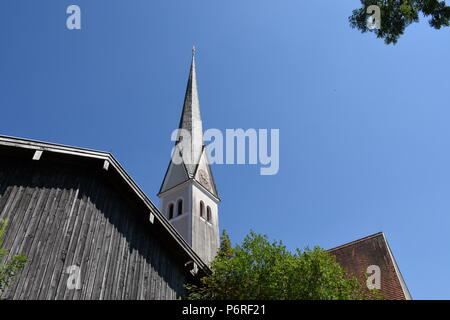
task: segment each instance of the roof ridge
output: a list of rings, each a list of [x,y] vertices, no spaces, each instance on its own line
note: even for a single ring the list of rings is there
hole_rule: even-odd
[[[338,250],[342,248],[362,242],[380,236],[384,236],[384,233],[380,231],[374,234],[358,239],[342,245],[326,250],[327,252]]]

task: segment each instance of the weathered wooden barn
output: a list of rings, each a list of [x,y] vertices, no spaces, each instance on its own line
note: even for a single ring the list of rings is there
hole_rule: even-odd
[[[2,294],[1,299],[177,299],[183,294],[183,284],[208,270],[206,265],[127,174],[113,156],[108,153],[22,139],[0,136],[0,217],[10,221],[3,246],[13,254],[21,253],[29,257],[29,262],[7,290]]]

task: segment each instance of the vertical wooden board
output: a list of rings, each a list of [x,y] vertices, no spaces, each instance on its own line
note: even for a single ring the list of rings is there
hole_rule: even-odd
[[[178,268],[175,268],[173,276],[174,278],[174,282],[173,287],[172,298],[170,299],[174,300],[178,299],[178,295],[179,287],[178,289],[179,273]]]
[[[139,265],[137,276],[137,286],[136,299],[141,300],[142,300],[143,291],[144,279],[144,274],[146,261],[145,259],[146,245],[146,241],[145,232],[147,232],[146,224],[142,224],[144,225],[141,225],[140,235],[139,248]]]
[[[2,161],[0,161],[0,214],[1,212],[1,208],[3,208],[3,204],[2,199],[3,195],[7,192],[7,185],[5,182],[9,180],[9,177],[5,171],[6,170],[8,170],[9,164],[6,163]]]
[[[158,293],[160,288],[159,282],[160,276],[160,260],[161,248],[157,242],[155,241],[156,254],[153,263],[155,270],[153,278],[154,283],[153,286],[154,293],[153,294],[153,299],[157,300],[159,297]]]
[[[178,299],[179,292],[180,290],[179,285],[180,277],[180,273],[178,269],[179,268],[175,268],[174,273],[174,278],[175,278],[174,282],[173,295],[173,300]]]
[[[118,294],[119,294],[121,300],[125,300],[126,298],[127,283],[128,271],[128,262],[130,258],[131,250],[130,239],[132,232],[132,222],[128,214],[126,217],[126,225],[124,230],[125,244],[121,263],[122,265],[120,273],[120,282]],[[126,209],[121,203],[121,214],[126,214]]]
[[[113,290],[115,284],[119,281],[117,273],[119,258],[118,258],[120,251],[122,239],[119,231],[120,225],[123,221],[122,217],[118,208],[118,204],[116,202],[111,209],[112,210],[111,214],[112,218],[111,221],[111,244],[108,250],[107,270],[104,274],[103,282],[102,287],[101,299],[109,300],[114,299],[114,295]]]
[[[135,226],[135,230],[134,232],[132,245],[133,249],[133,258],[132,263],[129,274],[130,278],[129,289],[129,295],[128,299],[132,299],[133,300],[137,299],[137,294],[138,288],[137,284],[139,280],[139,272],[140,250],[139,246],[140,244],[141,232],[141,228],[140,221],[133,215],[133,221]]]
[[[117,262],[119,267],[118,270],[117,282],[115,285],[114,291],[115,299],[124,299],[124,294],[123,294],[125,286],[126,278],[126,264],[129,245],[127,234],[129,226],[129,217],[126,215],[126,211],[122,209],[122,207],[119,203],[118,208],[119,208],[118,212],[122,217],[122,223],[120,227],[120,231],[122,239],[121,247]]]
[[[147,246],[144,245],[142,248],[141,265],[139,277],[139,287],[137,300],[145,300],[145,295],[147,278],[146,275],[147,265],[146,260],[147,250]],[[143,243],[146,243],[145,239]]]
[[[161,246],[159,264],[159,271],[158,275],[159,275],[158,279],[159,283],[158,296],[158,300],[162,300],[164,299],[165,291],[165,268],[166,258],[163,246]]]
[[[183,285],[185,282],[185,278],[183,274],[183,270],[180,270],[179,266],[178,268],[177,266],[176,279],[176,286],[175,295],[174,299],[180,299],[182,296],[184,288]]]
[[[139,250],[140,226],[138,222],[139,221],[135,221],[137,229],[135,233],[135,239],[133,244],[134,250],[134,258],[132,271],[130,275],[131,276],[130,287],[130,295],[129,299],[136,300],[137,298],[137,293],[138,289],[137,284],[138,280],[139,266],[140,252]]]
[[[172,294],[173,290],[172,288],[172,284],[173,278],[172,280],[174,266],[174,262],[172,261],[171,260],[169,256],[167,256],[166,269],[165,288],[166,293],[165,294],[165,300],[171,300],[172,298]]]
[[[15,200],[16,199],[19,187],[11,185],[6,187],[5,191],[1,194],[0,203],[0,218],[10,221],[10,219],[9,214],[12,212],[9,209],[12,204]],[[10,182],[4,182],[5,184]]]
[[[139,279],[140,272],[142,252],[141,250],[142,230],[142,226],[138,220],[136,219],[137,230],[136,235],[134,246],[135,246],[135,256],[134,269],[132,277],[133,277],[131,291],[131,299],[135,300],[138,299],[138,294],[140,283],[140,277]]]
[[[174,268],[176,269],[175,274],[174,293],[174,299],[179,299],[183,291],[183,286],[185,283],[185,279],[181,269],[178,265]]]
[[[93,280],[92,295],[92,299],[100,299],[102,282],[103,282],[103,276],[105,271],[105,267],[108,255],[107,249],[109,244],[111,231],[110,225],[107,215],[110,209],[113,204],[109,198],[104,210],[100,213],[104,222],[104,226],[102,232],[103,234],[101,239],[99,239],[97,250],[97,254],[98,258],[97,262],[97,266],[94,279]]]
[[[112,299],[116,299],[115,291],[120,280],[120,275],[119,277],[120,269],[120,256],[122,251],[123,243],[123,237],[120,231],[120,227],[123,222],[123,218],[120,214],[120,212],[117,205],[114,208],[114,215],[116,215],[117,223],[114,228],[115,243],[110,261],[110,272],[108,277],[106,283],[107,288],[105,294],[105,299],[111,300]]]
[[[102,257],[100,268],[98,275],[96,279],[96,286],[99,293],[98,299],[103,300],[105,297],[105,292],[106,288],[105,286],[108,276],[110,276],[111,272],[109,268],[115,238],[114,237],[114,225],[116,222],[116,218],[114,209],[117,205],[116,204],[117,201],[115,200],[110,201],[110,205],[108,210],[103,212],[107,220],[106,236],[105,236],[103,244],[101,253]]]
[[[162,276],[163,274],[162,280],[161,299],[163,300],[167,300],[169,295],[169,270],[170,272],[169,262],[170,262],[166,253],[165,251],[164,253],[164,257],[162,263]]]
[[[147,247],[148,247],[147,252],[147,258],[146,256],[147,262],[147,269],[146,274],[147,278],[145,286],[146,290],[145,299],[150,300],[152,299],[152,287],[153,283],[152,282],[152,278],[154,270],[152,261],[152,257],[154,254],[153,237],[148,236],[148,240]]]
[[[155,271],[154,269],[153,258],[155,254],[155,248],[153,244],[154,239],[150,237],[149,242],[149,248],[150,248],[147,259],[148,259],[148,272],[147,270],[148,278],[146,288],[147,289],[146,298],[147,299],[152,300],[153,298],[153,288],[154,284],[152,280],[153,280],[153,276]]]
[[[114,281],[110,285],[110,299],[118,299],[117,291],[120,281],[120,274],[122,263],[121,264],[123,252],[127,244],[127,241],[123,233],[123,229],[125,228],[127,217],[120,211],[120,207],[116,205],[116,214],[119,218],[119,221],[116,230],[118,237],[117,244],[117,248],[115,253],[113,262],[114,266],[114,278],[113,276]]]
[[[183,297],[183,296],[186,292],[186,291],[183,285],[186,283],[187,283],[187,279],[186,272],[184,269],[185,268],[179,268],[181,269],[180,272],[181,282],[179,282],[179,288],[178,288],[180,293],[179,294],[179,298]]]
[[[100,236],[97,241],[96,247],[95,258],[95,270],[91,275],[89,291],[91,292],[91,299],[100,299],[101,284],[103,279],[103,274],[108,253],[105,248],[109,242],[110,224],[108,218],[108,211],[114,203],[110,197],[107,197],[107,200],[104,205],[99,211],[102,220],[100,232]],[[105,189],[105,194],[108,195],[108,194]]]
[[[158,269],[158,265],[157,265],[159,258],[159,247],[157,243],[156,239],[152,239],[153,245],[153,249],[151,263],[152,267],[151,282],[151,299],[154,300],[158,297],[156,297],[157,287]]]
[[[86,241],[86,248],[83,254],[83,261],[84,267],[82,270],[82,290],[80,294],[80,299],[91,299],[89,288],[90,283],[91,279],[96,267],[95,252],[98,237],[99,237],[102,220],[102,216],[100,211],[103,206],[106,199],[104,192],[104,190],[97,186],[99,192],[96,205],[91,205],[90,210],[94,220],[93,224],[90,226],[88,238]]]
[[[89,275],[89,270],[91,266],[90,255],[91,245],[95,230],[98,216],[93,210],[93,206],[86,206],[87,210],[86,215],[88,219],[84,226],[85,228],[83,231],[83,246],[75,258],[75,263],[80,266],[81,285],[81,289],[73,291],[73,300],[82,300],[87,287],[87,279]]]
[[[173,300],[177,299],[177,290],[178,272],[177,268],[174,268],[172,275],[173,283],[172,281],[171,288],[171,295],[170,299]]]
[[[17,174],[18,170],[8,163],[4,162],[0,166],[0,170],[2,177],[0,184],[0,218],[8,218],[8,216],[4,213],[8,213],[8,206],[14,198],[15,193],[17,189],[14,185],[14,178]]]
[[[149,268],[149,263],[148,258],[150,250],[150,246],[149,235],[146,233],[150,231],[148,230],[150,229],[146,228],[143,233],[142,252],[142,265],[140,277],[140,285],[139,300],[143,300],[147,299],[147,290],[148,282],[149,274],[148,276]]]
[[[97,207],[93,205],[95,214],[98,215],[97,228],[91,243],[90,256],[89,261],[90,259],[91,264],[88,275],[86,279],[87,282],[85,288],[86,288],[84,299],[95,299],[95,294],[94,289],[95,279],[98,268],[99,259],[101,258],[101,248],[103,241],[106,224],[106,219],[102,212],[106,208],[108,207],[108,198],[103,188],[99,188],[101,189],[101,197],[100,197],[102,205]]]
[[[175,266],[176,262],[174,261],[172,261],[172,257],[168,256],[170,259],[168,262],[167,267],[168,271],[167,276],[167,283],[166,288],[167,286],[167,291],[166,300],[172,300],[173,298],[174,284],[174,280]]]
[[[161,249],[160,254],[160,256],[158,264],[159,268],[158,277],[158,286],[157,299],[160,300],[164,299],[164,285],[165,287],[164,278],[164,270],[165,256],[163,251]]]
[[[163,300],[167,299],[166,298],[167,292],[167,265],[168,261],[167,260],[167,256],[165,252],[163,250],[162,252],[164,253],[161,262],[161,279],[160,298],[158,299]]]
[[[129,216],[130,221],[129,228],[127,235],[128,241],[128,258],[126,264],[125,280],[124,293],[124,299],[129,300],[131,296],[132,277],[134,269],[134,265],[135,251],[133,246],[135,235],[135,221]]]
[[[126,261],[126,255],[128,244],[128,243],[125,236],[121,234],[121,244],[119,253],[117,259],[117,272],[116,277],[117,281],[114,284],[113,289],[113,293],[114,299],[120,300],[123,299],[122,290],[123,292],[124,284],[124,272],[125,266],[124,261]]]

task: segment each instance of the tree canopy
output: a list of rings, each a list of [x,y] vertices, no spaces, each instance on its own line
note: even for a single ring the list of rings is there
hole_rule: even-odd
[[[0,293],[7,288],[12,278],[17,275],[17,272],[22,269],[25,265],[27,261],[26,257],[22,255],[17,255],[10,258],[9,261],[1,263],[0,264]],[[8,220],[0,219],[0,262],[1,262],[8,256],[9,252],[1,247],[3,243],[4,239],[5,231],[8,224]]]
[[[405,33],[405,28],[411,24],[419,21],[420,14],[428,18],[430,26],[436,29],[443,27],[448,27],[450,24],[450,7],[446,5],[445,1],[431,0],[361,0],[361,8],[355,9],[349,19],[351,27],[358,29],[363,33],[368,32],[373,32],[379,38],[383,38],[386,44],[395,44],[401,35]],[[377,5],[380,9],[380,28],[373,28],[367,23],[368,19],[371,15],[366,10],[372,5]]]
[[[360,283],[355,277],[348,275],[340,265],[336,263],[334,257],[319,247],[315,247],[311,250],[307,248],[302,251],[297,249],[295,253],[288,251],[281,241],[270,242],[267,236],[250,232],[242,242],[232,247],[228,234],[224,231],[221,237],[221,245],[217,255],[211,266],[212,273],[202,278],[199,285],[187,285],[187,299],[226,300],[230,299],[235,300],[245,299],[250,300],[333,300],[374,299],[382,296],[364,289]]]

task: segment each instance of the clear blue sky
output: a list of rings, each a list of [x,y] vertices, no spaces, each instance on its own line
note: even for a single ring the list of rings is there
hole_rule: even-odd
[[[168,164],[171,148],[170,133],[178,124],[187,78],[192,44],[197,46],[197,71],[204,128],[280,128],[280,173],[274,176],[259,176],[259,166],[239,165],[215,165],[213,169],[221,198],[220,227],[228,229],[233,241],[240,241],[250,229],[284,241],[289,248],[319,245],[324,248],[330,248],[381,231],[385,233],[412,295],[415,299],[450,298],[450,125],[449,80],[450,30],[432,30],[425,21],[409,27],[397,46],[388,46],[371,35],[364,35],[349,27],[347,18],[360,1],[236,0],[219,1],[203,0],[178,1],[118,0],[1,0],[0,5],[0,134],[110,151],[155,203],[159,204],[156,195]],[[71,4],[80,5],[82,12],[82,31],[69,31],[66,27],[66,7]]]

